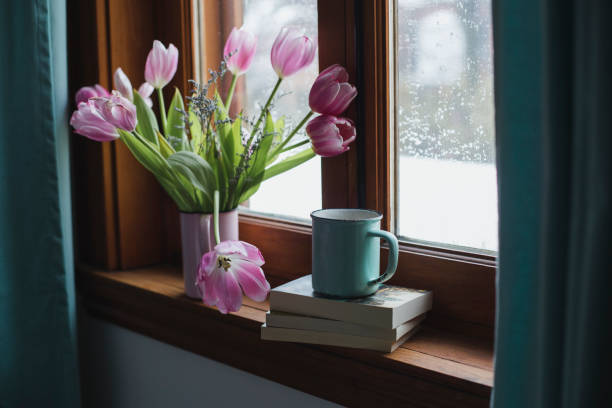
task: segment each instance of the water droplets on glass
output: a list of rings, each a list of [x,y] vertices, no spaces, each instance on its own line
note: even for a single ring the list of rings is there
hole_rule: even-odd
[[[492,55],[491,0],[397,0],[398,37],[396,55],[398,86],[397,122],[398,128],[398,187],[399,201],[397,229],[400,235],[414,239],[491,250],[497,250],[497,192],[494,147],[493,80]]]

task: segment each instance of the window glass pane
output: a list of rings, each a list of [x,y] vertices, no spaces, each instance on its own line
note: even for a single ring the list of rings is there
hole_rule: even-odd
[[[316,39],[318,32],[317,0],[243,0],[243,21],[245,27],[256,35],[258,44],[253,63],[246,75],[246,87],[244,109],[247,114],[252,116],[259,112],[259,106],[264,104],[277,79],[270,62],[270,50],[276,36],[283,26],[294,26],[304,29],[306,35]],[[310,220],[309,213],[321,207],[321,167],[319,156],[300,166],[264,182],[257,193],[249,199],[249,208],[259,212]],[[286,121],[286,129],[291,130],[308,112],[308,92],[318,73],[318,53],[314,62],[306,69],[284,80],[277,95],[281,95],[276,101],[272,111],[274,119],[284,116]],[[298,142],[308,136],[302,131],[300,135],[294,137],[291,143]],[[292,150],[289,154],[296,154],[300,149]]]
[[[494,125],[491,0],[398,0],[396,4],[397,26],[396,60],[398,99],[396,108],[398,133],[397,146],[397,230],[400,235],[411,239],[490,250],[497,250],[497,191],[494,149]]]

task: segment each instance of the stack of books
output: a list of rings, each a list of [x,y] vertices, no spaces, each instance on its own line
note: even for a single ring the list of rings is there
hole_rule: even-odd
[[[270,310],[261,329],[261,338],[265,340],[283,341],[338,346],[392,352],[416,332],[427,311],[431,310],[432,300],[432,292],[387,285],[382,285],[376,293],[367,297],[355,299],[333,299],[320,296],[312,291],[311,274],[274,288],[270,294]]]

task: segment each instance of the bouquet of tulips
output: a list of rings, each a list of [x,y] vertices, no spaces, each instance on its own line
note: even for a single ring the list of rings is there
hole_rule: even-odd
[[[145,82],[136,91],[120,67],[113,76],[115,89],[111,94],[99,85],[81,88],[76,96],[78,108],[71,117],[71,124],[77,133],[97,141],[122,140],[137,160],[154,175],[182,212],[214,213],[214,191],[219,191],[219,211],[231,211],[256,192],[263,181],[296,167],[318,154],[327,157],[343,153],[356,136],[353,121],[339,116],[356,96],[356,88],[348,82],[348,74],[342,66],[334,65],[322,71],[312,86],[309,97],[310,112],[292,129],[286,129],[284,118],[274,118],[270,111],[281,82],[311,64],[316,54],[316,42],[294,29],[285,27],[280,31],[271,49],[271,65],[279,78],[256,118],[252,120],[242,113],[230,118],[229,109],[238,77],[247,71],[254,57],[257,43],[255,37],[247,30],[234,28],[226,41],[223,60],[218,71],[210,71],[210,79],[204,84],[193,83],[194,89],[185,102],[177,88],[166,111],[162,90],[176,73],[179,52],[171,43],[167,49],[159,40],[154,42],[145,64]],[[229,69],[232,75],[231,87],[223,99],[216,84]],[[156,89],[158,97],[159,123],[152,109],[151,95]],[[309,138],[295,143],[291,143],[307,121],[306,132]],[[293,154],[287,153],[308,143],[312,145]],[[321,115],[307,122],[315,112]]]
[[[229,109],[238,77],[248,70],[256,51],[256,38],[246,30],[234,28],[225,44],[223,61],[217,71],[210,71],[210,79],[204,84],[193,82],[194,90],[185,102],[177,88],[166,111],[162,90],[175,76],[178,62],[178,50],[171,43],[167,49],[159,40],[154,42],[145,64],[145,82],[136,91],[121,68],[117,69],[113,77],[115,89],[110,93],[100,85],[81,88],[76,95],[77,109],[69,121],[77,133],[100,142],[121,139],[140,163],[154,175],[182,212],[195,213],[213,213],[216,245],[212,251],[203,254],[195,282],[205,303],[217,307],[223,313],[239,310],[242,303],[242,292],[256,301],[264,301],[270,289],[262,269],[264,258],[255,246],[241,241],[220,241],[218,226],[218,212],[233,210],[257,191],[262,182],[301,164],[318,154],[325,157],[335,156],[346,151],[356,136],[353,121],[339,116],[357,95],[355,87],[348,83],[348,74],[342,66],[334,65],[321,72],[312,86],[309,96],[310,112],[292,129],[286,129],[284,118],[274,119],[271,112],[275,96],[282,81],[311,64],[316,54],[316,45],[313,40],[290,28],[282,28],[271,49],[271,64],[279,78],[256,118],[252,120],[242,113],[232,118]],[[229,70],[233,81],[223,101],[216,83]],[[291,143],[305,123],[308,139]],[[156,89],[158,97],[159,123],[154,112],[151,96]],[[287,153],[308,143],[308,147],[293,154]],[[314,112],[321,114],[309,121]]]

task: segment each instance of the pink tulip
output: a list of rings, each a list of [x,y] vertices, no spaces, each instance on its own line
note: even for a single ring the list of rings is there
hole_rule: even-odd
[[[115,127],[131,132],[135,129],[137,122],[136,108],[134,104],[124,97],[117,91],[113,91],[109,99],[100,97],[90,99],[94,106],[100,114],[102,118]]]
[[[133,102],[133,90],[131,82],[127,76],[122,70],[121,68],[117,68],[113,77],[113,80],[115,88],[123,97]],[[147,82],[143,82],[137,91],[144,100],[146,104],[151,108],[153,104],[150,97],[154,90],[153,86],[152,86]]]
[[[203,302],[210,306],[216,306],[222,314],[238,311],[242,304],[242,292],[251,299],[260,302],[265,300],[270,290],[270,286],[265,277],[261,267],[264,263],[264,259],[257,247],[242,241],[225,241],[215,246],[214,250],[204,254],[201,261],[196,282],[202,294]]]
[[[162,88],[170,82],[176,73],[178,61],[178,49],[172,44],[166,49],[160,41],[156,40],[153,43],[153,48],[148,54],[145,66],[145,78],[147,82],[157,89]]]
[[[137,92],[144,100],[146,104],[150,107],[152,107],[153,103],[152,102],[151,97],[150,97],[154,90],[153,86],[148,83],[149,82],[145,82],[143,83],[142,83]]]
[[[228,70],[237,76],[243,74],[249,69],[256,51],[257,40],[253,34],[247,31],[242,28],[238,29],[235,26],[228,37],[224,47],[223,54],[226,59]],[[231,57],[226,57],[232,53]]]
[[[121,68],[117,68],[114,74],[113,79],[114,86],[116,90],[120,92],[122,96],[123,96],[131,101],[133,100],[133,89],[130,81],[126,74],[125,74]]]
[[[311,140],[314,152],[323,157],[332,157],[343,153],[349,149],[349,145],[356,137],[356,131],[353,123],[350,119],[344,118],[339,118],[329,115],[321,115],[311,120],[306,127],[306,131]]]
[[[283,27],[273,43],[271,54],[271,62],[273,67],[279,78],[285,78],[301,70],[313,62],[316,53],[317,45],[313,40],[306,36],[302,35],[300,31],[294,28]]]
[[[318,113],[336,116],[345,111],[348,106],[357,94],[357,89],[348,82],[348,74],[344,67],[335,64],[321,72],[315,81],[310,91],[309,98],[309,103],[311,110]]]
[[[82,102],[87,102],[89,98],[98,97],[107,97],[111,94],[102,86],[97,84],[94,86],[86,86],[79,89],[76,94],[75,98],[77,106]]]
[[[96,107],[94,103],[94,98],[88,101],[79,103],[78,108],[73,114],[70,120],[70,124],[74,127],[75,132],[93,140],[101,142],[116,140],[119,136],[114,125],[107,122]]]

